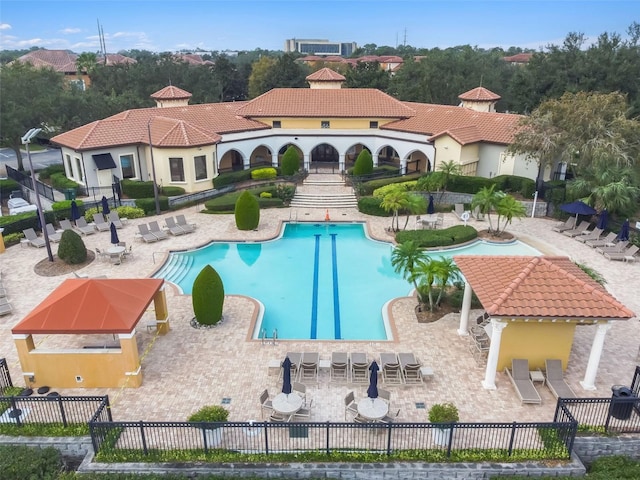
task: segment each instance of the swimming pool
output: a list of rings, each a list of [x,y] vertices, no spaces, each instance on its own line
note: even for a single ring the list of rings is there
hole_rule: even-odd
[[[395,272],[391,264],[392,244],[368,239],[363,223],[335,224],[294,223],[285,225],[281,236],[275,240],[264,242],[215,242],[196,250],[171,253],[167,261],[154,276],[174,283],[185,293],[190,294],[194,279],[205,265],[211,264],[221,276],[227,294],[247,295],[260,301],[266,307],[261,323],[255,327],[254,337],[258,338],[263,329],[270,338],[276,329],[280,339],[313,339],[384,340],[391,338],[389,330],[382,318],[382,307],[391,299],[409,294],[412,286]],[[490,255],[539,255],[538,251],[520,242],[501,245],[478,242],[472,245],[429,254],[448,256],[463,254]]]

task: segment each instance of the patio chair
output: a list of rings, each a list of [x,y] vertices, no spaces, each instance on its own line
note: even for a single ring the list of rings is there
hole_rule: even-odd
[[[68,219],[62,219],[64,220],[60,220],[60,226],[62,230],[73,230],[73,227],[71,223]]]
[[[546,384],[549,389],[556,399],[561,398],[575,398],[576,396],[572,389],[569,386],[564,379],[562,364],[561,360],[553,359],[545,359],[546,377]]]
[[[138,226],[139,232],[143,240],[147,243],[157,242],[158,238],[150,232],[146,224],[139,224]]]
[[[604,230],[596,227],[590,233],[582,235],[575,236],[574,239],[582,243],[586,242],[588,240],[596,240],[600,238],[602,234],[603,231]]]
[[[303,384],[299,382],[292,382],[292,392],[295,393],[300,396],[303,400],[303,405],[306,405],[306,386]]]
[[[388,404],[390,404],[391,396],[391,392],[388,392],[390,391],[379,388],[378,389],[378,397],[384,400]]]
[[[403,382],[400,364],[395,353],[380,353],[380,368],[382,372],[383,383],[388,384],[402,384]]]
[[[96,229],[92,226],[88,225],[84,217],[81,217],[76,220],[76,229],[79,230],[82,235],[87,235],[94,234]]]
[[[274,411],[269,417],[269,421],[273,423],[287,423],[290,421],[291,417],[290,415],[288,416],[283,415]]]
[[[105,221],[105,219],[103,215],[99,213],[95,213],[93,219],[96,229],[101,232],[104,231],[108,231],[110,228],[109,224]]]
[[[618,260],[616,261],[628,260],[627,256],[632,259],[634,256],[640,249],[637,245],[630,245],[626,250],[619,252],[605,252],[604,255],[608,260]]]
[[[437,214],[436,222],[434,228],[436,229],[440,227],[443,227],[444,223],[444,214],[441,212]]]
[[[347,414],[351,414],[357,417],[358,413],[357,404],[355,400],[354,392],[352,391],[346,395],[344,399],[345,409],[345,422],[347,419]]]
[[[596,251],[604,255],[606,253],[619,253],[623,251],[628,246],[629,242],[627,241],[621,241],[616,243],[612,246],[605,246],[596,248]]]
[[[339,352],[333,352],[331,357],[330,372],[330,381],[348,381],[348,357],[347,353]]]
[[[583,234],[583,232],[585,232],[589,226],[589,222],[585,221],[582,221],[576,228],[570,230],[562,231],[563,235],[571,237],[575,237],[575,236]]]
[[[105,261],[110,258],[109,254],[104,250],[100,250],[99,248],[96,248],[96,257],[100,260]]]
[[[311,416],[311,411],[313,404],[313,399],[309,402],[308,406],[304,406],[294,413],[293,417],[308,418],[312,417]]]
[[[392,423],[397,420],[397,419],[400,415],[401,410],[399,408],[395,413],[391,413],[385,416],[381,419],[380,420],[381,423],[383,423],[387,424]]]
[[[52,224],[51,223],[47,223],[45,227],[49,240],[55,243],[59,242],[61,239],[61,233],[56,232],[56,231]]]
[[[43,247],[45,246],[45,242],[43,238],[38,237],[33,228],[29,228],[22,231],[25,237],[28,241],[30,245],[38,248]]]
[[[175,236],[182,235],[186,233],[186,231],[176,224],[175,219],[172,217],[166,217],[165,219],[165,223],[171,234]]]
[[[115,225],[117,229],[123,228],[125,226],[124,225],[121,220],[117,211],[115,210],[114,210],[109,213],[108,218],[109,222]]]
[[[451,211],[456,215],[456,217],[460,220],[462,220],[462,216],[465,211],[464,208],[464,204],[461,204],[457,203],[455,204],[454,205],[454,210]]]
[[[422,366],[413,353],[399,353],[398,358],[400,365],[402,374],[404,378],[405,383],[414,383],[412,384],[422,383],[421,368]]]
[[[609,234],[596,240],[589,239],[584,241],[585,245],[587,245],[593,248],[606,246],[609,245],[613,246],[616,236],[616,232],[610,232]]]
[[[149,225],[149,229],[151,234],[155,236],[159,240],[167,239],[168,237],[167,233],[160,228],[158,222],[156,221],[152,221],[147,225]]]
[[[196,224],[193,223],[191,224],[187,222],[185,216],[182,214],[178,214],[180,215],[176,215],[176,221],[179,227],[180,226],[186,233],[190,233],[196,230]]]
[[[575,217],[570,216],[565,222],[561,222],[552,227],[552,230],[561,233],[568,230],[575,228]]]
[[[367,384],[369,381],[369,371],[368,373],[369,362],[367,361],[367,357],[365,353],[356,352],[350,354],[351,368],[351,379],[352,383],[356,383]]]
[[[317,381],[318,372],[319,356],[318,352],[312,353],[306,352],[302,354],[300,366],[300,372],[299,377],[301,381],[309,380],[310,381]]]
[[[269,394],[267,389],[265,389],[259,396],[259,400],[261,408],[261,418],[265,419],[264,418],[264,411],[266,410],[273,413],[273,409],[272,402],[269,398]]]
[[[510,371],[507,367],[505,371],[512,383],[521,402],[521,403],[540,404],[541,402],[541,398],[530,378],[528,359],[512,359],[512,367]]]

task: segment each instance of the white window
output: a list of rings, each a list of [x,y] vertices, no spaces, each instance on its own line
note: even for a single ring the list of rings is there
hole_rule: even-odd
[[[77,170],[77,176],[78,180],[80,183],[84,181],[83,176],[83,172],[82,165],[81,161],[79,157],[74,157],[75,159]]]

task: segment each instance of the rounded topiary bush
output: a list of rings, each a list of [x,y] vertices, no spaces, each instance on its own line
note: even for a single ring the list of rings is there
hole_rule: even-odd
[[[238,198],[235,204],[235,219],[238,230],[253,230],[258,227],[260,216],[260,207],[257,198],[248,191],[245,190]]]
[[[224,300],[224,286],[221,278],[215,269],[209,265],[203,268],[194,281],[192,289],[192,304],[196,320],[199,324],[206,325],[215,325],[222,319],[222,315]]]
[[[87,260],[87,249],[81,237],[75,232],[71,230],[65,230],[61,236],[57,256],[68,264],[80,264]]]
[[[371,154],[367,149],[363,149],[358,156],[354,164],[353,171],[353,176],[358,176],[370,174],[373,172],[373,160]]]
[[[281,161],[281,165],[282,175],[286,176],[290,176],[296,173],[300,168],[300,158],[299,154],[297,150],[294,146],[289,146],[283,155]]]

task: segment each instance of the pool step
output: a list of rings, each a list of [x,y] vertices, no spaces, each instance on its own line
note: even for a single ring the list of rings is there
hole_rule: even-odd
[[[154,276],[156,278],[162,278],[166,281],[178,284],[187,274],[193,263],[193,257],[185,255],[175,254],[171,254],[169,260]]]
[[[300,193],[296,193],[290,203],[290,207],[323,208],[357,208],[357,198],[353,193],[349,194],[322,194]]]
[[[194,262],[193,256],[182,256],[185,260],[182,265],[178,276],[176,276],[172,282],[178,285],[183,281],[184,277],[188,274],[191,269]]]

